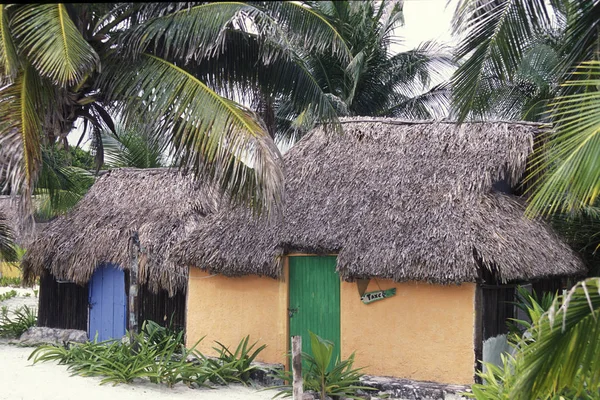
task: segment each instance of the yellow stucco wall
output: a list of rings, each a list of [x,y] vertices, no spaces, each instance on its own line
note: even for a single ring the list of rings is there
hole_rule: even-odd
[[[187,319],[187,345],[192,346],[200,337],[207,335],[197,348],[205,354],[213,355],[214,339],[234,349],[243,337],[250,334],[250,344],[258,340],[258,345],[267,344],[267,348],[259,354],[258,361],[273,363],[284,363],[288,336],[286,315],[288,301],[287,280],[277,280],[270,278],[251,276],[236,278],[228,278],[220,275],[212,276],[196,268],[190,268],[190,277],[188,286]]]
[[[13,278],[19,277],[21,276],[21,272],[17,265],[19,264],[15,263],[0,262],[0,276],[2,277]]]
[[[396,296],[364,305],[360,299],[356,283],[341,282],[341,319],[342,357],[347,357],[355,350],[355,366],[367,366],[363,372],[374,375],[387,375],[418,380],[433,381],[443,383],[468,384],[473,382],[475,356],[474,351],[474,314],[475,284],[450,285],[446,286],[423,283],[400,283],[378,280],[379,286],[372,279],[366,291],[372,291],[397,287]]]
[[[468,384],[473,382],[474,366],[474,307],[475,285],[467,283],[460,285],[433,285],[425,283],[398,283],[384,280],[370,281],[368,291],[397,287],[396,296],[366,305],[361,302],[356,283],[341,282],[341,354],[345,359],[355,350],[355,366],[365,366],[364,373],[445,383]],[[198,347],[204,353],[213,354],[214,339],[234,347],[245,335],[250,334],[250,341],[268,345],[257,360],[272,363],[285,363],[289,337],[287,312],[288,304],[287,264],[284,280],[248,276],[240,278],[229,278],[218,275],[212,277],[196,268],[190,268],[187,310],[187,346],[193,345],[200,337],[207,335]]]

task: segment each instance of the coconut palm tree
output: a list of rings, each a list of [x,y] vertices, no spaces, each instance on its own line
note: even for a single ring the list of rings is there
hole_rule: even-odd
[[[308,54],[308,62],[318,83],[325,93],[329,95],[340,114],[360,116],[390,116],[414,119],[426,119],[436,116],[444,116],[449,102],[449,90],[444,84],[430,89],[432,79],[438,79],[453,63],[450,52],[432,42],[425,42],[415,49],[393,54],[391,46],[402,41],[394,32],[403,22],[402,1],[393,0],[377,1],[306,1],[305,3],[328,20],[349,46],[352,56],[350,62],[344,62],[330,54]],[[279,130],[284,136],[292,132],[304,131],[312,125],[312,120],[306,113],[284,104],[278,104],[276,120],[280,124]]]
[[[460,1],[455,18],[456,27],[465,35],[457,53],[464,61],[453,78],[454,103],[459,120],[486,115],[489,109],[484,96],[496,89],[488,84],[499,79],[508,83],[515,77],[532,37],[549,29],[553,18],[564,18],[564,32],[559,49],[562,54],[552,74],[558,78],[559,86],[547,103],[545,110],[551,131],[542,140],[529,178],[533,183],[530,187],[528,212],[530,216],[560,213],[565,215],[595,208],[600,187],[600,68],[598,49],[600,45],[600,0],[554,0],[549,5],[543,0],[511,1],[507,0]],[[508,371],[514,377],[503,381],[511,384],[504,392],[511,399],[551,398],[561,395],[571,398],[597,398],[600,387],[600,369],[597,364],[600,346],[600,327],[598,315],[600,311],[600,283],[597,278],[590,278],[579,283],[564,296],[559,297],[553,306],[531,329],[531,340],[522,344]],[[484,392],[476,397],[486,398]],[[491,75],[495,80],[487,80]]]
[[[40,173],[42,162],[42,145],[68,145],[66,138],[79,118],[84,120],[88,131],[99,139],[102,128],[114,129],[113,117],[119,116],[129,128],[147,131],[168,140],[179,164],[213,181],[232,193],[233,200],[252,199],[252,204],[270,209],[280,200],[283,185],[280,155],[259,115],[249,107],[234,101],[233,92],[244,94],[244,85],[268,87],[274,95],[286,97],[297,107],[308,109],[322,121],[335,121],[335,110],[311,75],[302,57],[306,53],[329,51],[334,57],[348,58],[347,47],[335,29],[311,9],[295,2],[229,3],[124,3],[0,5],[0,173],[9,181],[11,189],[27,195],[32,193]],[[245,72],[238,74],[217,70],[210,80],[197,70],[207,59],[227,52],[229,64]],[[253,65],[240,64],[245,51],[258,45],[255,54],[260,56]],[[257,71],[263,67],[269,68],[269,75],[246,73],[250,69]],[[231,49],[227,47],[232,36],[239,39]]]

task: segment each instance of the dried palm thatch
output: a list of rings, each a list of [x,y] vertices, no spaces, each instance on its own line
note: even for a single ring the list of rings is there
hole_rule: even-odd
[[[276,222],[253,218],[250,211],[241,207],[224,209],[208,218],[173,251],[176,262],[231,276],[251,274],[279,277],[282,270],[282,256],[292,251],[319,254],[337,253],[337,270],[345,280],[376,277],[399,281],[414,280],[444,283],[476,281],[481,275],[483,266],[493,270],[502,281],[582,273],[584,268],[578,257],[542,221],[523,218],[524,206],[518,198],[495,191],[492,186],[500,180],[515,186],[523,174],[539,127],[531,124],[505,123],[472,123],[459,126],[451,123],[406,123],[395,119],[344,119],[344,135],[332,136],[319,128],[294,146],[285,156],[286,186],[286,203],[283,219]]]
[[[47,268],[56,278],[83,284],[89,281],[95,269],[102,263],[111,263],[125,269],[130,267],[129,243],[133,232],[137,232],[142,248],[139,271],[139,280],[147,284],[151,290],[166,289],[171,295],[187,283],[187,268],[168,262],[169,254],[175,243],[192,230],[202,216],[215,211],[218,203],[218,194],[206,186],[175,170],[163,169],[133,169],[125,168],[111,171],[99,178],[86,195],[70,213],[54,220],[39,234],[37,239],[29,248],[22,262],[24,278],[29,282]]]

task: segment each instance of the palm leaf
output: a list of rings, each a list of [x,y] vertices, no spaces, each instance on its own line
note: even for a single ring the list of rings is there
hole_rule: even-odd
[[[103,83],[117,106],[117,111],[123,115],[126,122],[138,121],[143,114],[145,128],[157,134],[168,133],[177,163],[209,178],[231,193],[234,199],[250,200],[259,209],[264,206],[268,211],[280,204],[283,186],[283,175],[280,154],[267,132],[253,112],[232,101],[220,96],[195,77],[180,67],[161,58],[151,55],[143,55],[134,65],[119,65],[119,70],[105,75],[106,79]]]
[[[349,59],[350,52],[338,32],[322,17],[308,8],[291,2],[273,2],[265,3],[266,11],[248,3],[230,2],[219,2],[200,5],[151,19],[135,28],[132,32],[123,36],[123,40],[128,41],[135,55],[148,50],[164,58],[174,57],[188,61],[192,59],[198,60],[224,50],[225,31],[235,29],[250,33],[255,33],[261,38],[261,42],[276,42],[278,47],[298,46],[305,52],[322,52],[329,51],[342,59]],[[271,54],[267,50],[263,54],[265,61],[271,58]]]
[[[533,177],[541,173],[541,178],[531,187],[534,191],[527,210],[530,216],[537,213],[553,213],[559,211],[566,212],[584,205],[592,205],[600,192],[600,135],[600,93],[597,88],[600,87],[600,61],[590,61],[582,64],[579,70],[582,74],[590,74],[590,78],[565,83],[565,85],[578,87],[582,92],[557,98],[553,105],[552,116],[557,125],[546,146],[540,147],[534,161]]]
[[[475,117],[485,116],[487,109],[487,97],[490,91],[484,76],[492,75],[502,80],[509,80],[518,67],[524,48],[537,29],[546,26],[550,22],[544,0],[463,0],[458,3],[453,22],[454,32],[462,34],[463,38],[456,52],[457,59],[467,58],[455,73],[452,79],[455,106],[460,121],[464,121],[471,112]]]
[[[16,12],[11,26],[21,48],[29,60],[42,75],[48,77],[61,86],[73,85],[80,82],[84,76],[94,70],[99,63],[99,58],[94,50],[83,37],[67,13],[66,9],[64,4],[32,4],[20,7]]]
[[[6,87],[0,91],[0,161],[0,175],[4,175],[10,183],[13,191],[16,192],[23,187],[28,190],[32,189],[42,161],[40,145],[42,138],[42,122],[40,116],[43,111],[42,99],[44,91],[43,85],[36,73],[31,67],[27,67],[16,79],[12,85]]]
[[[16,48],[13,41],[9,24],[9,16],[7,8],[9,6],[0,3],[0,83],[10,83],[16,77],[19,63]]]
[[[9,262],[16,261],[17,257],[16,250],[14,244],[14,236],[13,232],[5,215],[0,212],[0,261],[7,261]]]
[[[530,331],[534,340],[523,346],[515,358],[517,370],[509,398],[514,399],[527,399],[548,398],[555,394],[560,394],[565,388],[580,394],[586,391],[597,393],[600,382],[600,369],[598,365],[600,358],[600,278],[590,278],[579,283],[564,296],[557,298],[550,308]]]

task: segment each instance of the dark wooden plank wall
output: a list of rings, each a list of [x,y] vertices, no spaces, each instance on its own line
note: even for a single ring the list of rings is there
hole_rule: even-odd
[[[38,314],[38,326],[43,326],[55,328],[87,330],[88,312],[88,285],[81,286],[73,283],[58,283],[51,274],[45,273],[40,279],[39,301]]]
[[[185,330],[186,301],[186,294],[184,290],[178,291],[173,297],[169,297],[167,290],[161,290],[157,293],[152,293],[146,285],[141,285],[138,297],[139,303],[139,309],[138,318],[140,329],[144,320],[152,320],[163,326],[168,326],[172,319],[172,327],[178,330]]]
[[[483,336],[483,340],[503,334],[508,333],[507,322],[510,318],[514,318],[515,289],[514,285],[504,285],[500,286],[482,285],[482,303],[483,313],[482,318]]]

